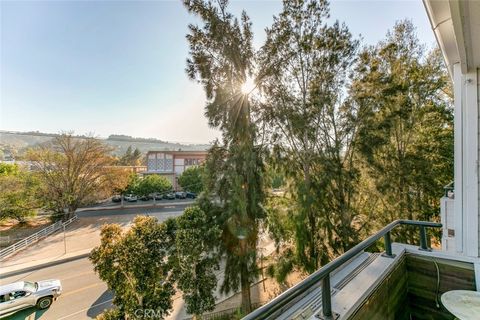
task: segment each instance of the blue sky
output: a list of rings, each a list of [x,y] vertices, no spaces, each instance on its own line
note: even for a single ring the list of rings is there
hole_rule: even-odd
[[[180,1],[5,1],[1,0],[0,71],[0,130],[57,132],[74,130],[78,134],[93,133],[102,137],[113,133],[144,137],[154,137],[168,141],[209,142],[219,133],[209,128],[203,114],[205,98],[201,87],[188,79],[184,71],[189,47],[185,39],[188,24],[196,20],[187,14]],[[397,20],[408,18],[416,25],[419,38],[428,45],[436,43],[421,0],[409,1],[357,1],[331,1],[331,17],[346,23],[354,35],[362,35],[364,44],[374,44],[383,38]],[[280,13],[281,1],[253,1],[232,1],[231,10],[238,14],[244,8],[252,19],[256,46],[260,46],[265,37],[263,29],[271,24],[273,15]]]

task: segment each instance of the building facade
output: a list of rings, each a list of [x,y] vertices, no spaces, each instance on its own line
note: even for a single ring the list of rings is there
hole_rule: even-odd
[[[479,177],[480,167],[479,161],[480,153],[480,128],[479,124],[480,108],[480,1],[452,1],[423,0],[427,13],[453,83],[454,95],[454,157],[455,161],[454,170],[454,195],[449,205],[445,205],[447,213],[442,215],[444,227],[444,244],[448,244],[446,249],[457,254],[473,257],[480,258],[480,181]]]
[[[180,187],[178,184],[178,178],[184,171],[190,167],[202,164],[205,160],[207,155],[207,151],[148,151],[146,157],[147,170],[141,173],[145,174],[143,175],[156,174],[166,177],[171,182],[174,189],[179,191]]]

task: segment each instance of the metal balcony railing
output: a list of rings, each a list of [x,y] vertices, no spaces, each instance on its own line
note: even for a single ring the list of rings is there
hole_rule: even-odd
[[[266,319],[270,316],[286,307],[297,298],[322,281],[322,307],[323,319],[334,319],[334,315],[332,311],[331,302],[330,275],[335,270],[383,237],[385,242],[385,251],[384,256],[393,258],[390,233],[393,229],[399,225],[405,225],[418,226],[420,229],[420,250],[430,250],[428,247],[426,227],[442,227],[443,224],[423,221],[403,220],[396,220],[385,227],[375,234],[366,239],[334,260],[324,266],[296,285],[281,294],[266,304],[247,315],[243,320],[251,320]]]
[[[454,183],[453,181],[448,184],[444,186],[444,196],[446,197],[450,197],[450,193],[454,193]]]

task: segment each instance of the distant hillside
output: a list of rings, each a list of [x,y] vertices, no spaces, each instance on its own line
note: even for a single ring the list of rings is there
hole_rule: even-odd
[[[116,155],[120,155],[124,154],[128,147],[137,148],[143,153],[145,153],[150,150],[190,150],[195,151],[208,149],[211,145],[203,144],[186,144],[169,142],[151,138],[139,138],[123,135],[111,135],[106,139],[102,139],[106,144],[110,145],[114,149],[113,153]],[[0,157],[10,154],[15,155],[20,155],[24,153],[26,149],[46,142],[58,135],[38,132],[22,132],[0,131]],[[81,138],[85,136],[77,136]]]

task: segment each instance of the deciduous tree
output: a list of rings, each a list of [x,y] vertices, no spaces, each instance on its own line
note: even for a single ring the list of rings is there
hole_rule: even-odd
[[[0,221],[10,219],[14,219],[21,223],[25,222],[27,218],[32,216],[36,213],[37,209],[41,207],[41,203],[38,199],[39,182],[33,174],[22,169],[15,165],[0,163]]]
[[[96,196],[99,190],[103,190],[109,186],[108,175],[112,161],[110,154],[111,149],[99,140],[92,137],[76,138],[69,134],[62,134],[55,137],[52,141],[42,145],[30,151],[28,156],[40,180],[45,201],[48,209],[56,213],[63,213],[67,208],[66,218],[70,218],[78,207]]]
[[[183,190],[188,191],[194,192],[199,194],[203,191],[204,185],[204,166],[194,166],[188,168],[179,176],[178,181]]]
[[[101,279],[107,283],[109,289],[115,293],[113,303],[119,309],[113,314],[120,314],[120,319],[137,319],[139,314],[144,315],[146,310],[153,310],[157,316],[165,317],[172,307],[172,297],[175,292],[170,264],[168,259],[174,242],[167,224],[158,222],[154,217],[137,216],[134,220],[131,228],[127,231],[123,231],[120,225],[112,224],[103,226],[101,232],[101,244],[92,250],[90,257],[96,271]]]
[[[137,185],[135,188],[135,194],[142,196],[147,196],[153,193],[164,193],[172,190],[172,185],[170,181],[166,178],[162,176],[158,175],[149,175],[139,180]]]

